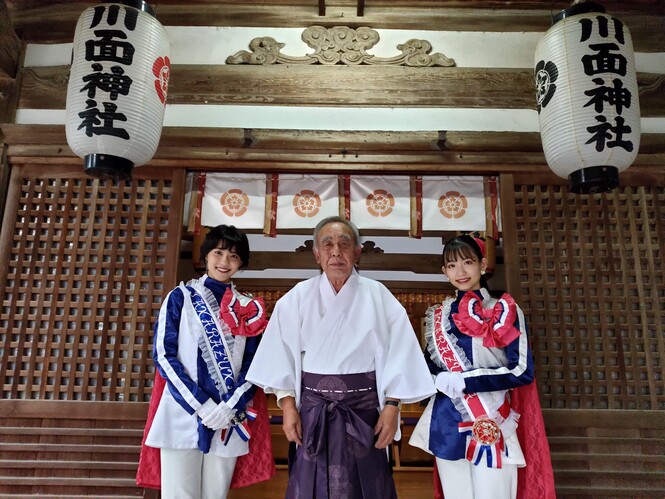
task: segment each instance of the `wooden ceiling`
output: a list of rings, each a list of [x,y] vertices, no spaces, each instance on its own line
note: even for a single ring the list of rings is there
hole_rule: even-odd
[[[182,128],[165,128],[154,164],[170,165],[180,161],[201,169],[242,166],[250,170],[300,171],[311,170],[418,172],[475,173],[530,172],[549,175],[537,133],[435,131],[418,133],[356,132]],[[497,108],[534,109],[532,71],[523,69],[485,71],[481,68],[449,68],[444,86],[427,83],[431,68],[419,68],[418,78],[409,78],[409,68],[364,67],[365,75],[374,72],[376,82],[394,87],[377,97],[372,87],[361,88],[351,69],[328,68],[347,79],[328,82],[309,66],[298,67],[301,83],[297,102],[293,102],[293,88],[284,91],[294,69],[275,68],[221,66],[197,67],[177,64],[173,67],[168,103],[196,103],[215,99],[221,103],[238,102],[260,104],[269,94],[274,105],[420,107],[440,106],[482,108],[491,100]],[[551,15],[571,5],[566,1],[392,0],[164,0],[148,2],[156,9],[158,20],[165,26],[275,27],[304,28],[314,25],[434,31],[545,32],[551,24]],[[17,71],[22,47],[27,43],[71,43],[76,22],[82,11],[98,1],[1,0],[0,34],[3,49],[0,53],[0,119],[4,143],[9,146],[9,156],[24,162],[35,156],[56,156],[75,161],[65,142],[63,125],[11,125],[16,108],[63,108],[68,70],[64,65]],[[599,1],[630,28],[636,52],[665,52],[665,0]],[[642,175],[641,180],[665,177],[665,130],[661,133],[643,134],[640,153],[632,171]],[[665,77],[661,74],[639,73],[642,117],[665,117]],[[410,95],[399,92],[400,78],[409,80]],[[272,87],[261,77],[262,71],[270,71]]]
[[[363,25],[378,29],[436,30],[447,31],[545,31],[550,25],[551,14],[569,6],[572,2],[553,0],[520,1],[442,0],[161,0],[148,2],[156,8],[158,18],[163,25],[271,27],[302,27],[314,24],[329,26],[341,24],[353,27]],[[54,0],[6,0],[15,31],[23,41],[46,43],[71,41],[76,21],[84,8],[100,2],[87,0],[60,1]],[[662,51],[665,46],[665,1],[659,0],[601,1],[608,12],[619,17],[629,26],[637,51]]]

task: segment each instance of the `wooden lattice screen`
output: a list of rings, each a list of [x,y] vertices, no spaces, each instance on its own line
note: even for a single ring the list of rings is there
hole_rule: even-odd
[[[165,289],[173,287],[179,249],[182,199],[183,172],[138,168],[131,182],[101,181],[84,176],[81,167],[65,167],[43,164],[13,167],[0,244],[2,255],[0,282],[2,309],[0,313],[0,383],[3,399],[30,399],[125,401],[142,401],[150,389],[151,369],[151,329]]]
[[[562,186],[532,185],[517,180],[514,187],[516,222],[516,245],[521,303],[529,320],[543,406],[553,408],[664,410],[665,406],[663,367],[665,363],[665,278],[662,267],[665,256],[665,190],[662,186],[624,187],[607,194],[575,195]]]

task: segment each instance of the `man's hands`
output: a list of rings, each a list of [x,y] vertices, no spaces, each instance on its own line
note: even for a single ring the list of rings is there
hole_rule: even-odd
[[[399,411],[398,407],[391,405],[386,405],[381,412],[377,423],[374,428],[374,433],[377,437],[375,447],[379,449],[384,449],[392,442],[397,431],[399,422]],[[302,446],[302,427],[301,418],[295,403],[295,398],[288,396],[280,399],[283,415],[283,430],[288,440]]]
[[[398,428],[399,418],[399,408],[396,406],[386,404],[381,412],[377,423],[374,428],[374,434],[378,435],[375,444],[375,448],[382,449],[386,448],[393,440]]]
[[[298,445],[302,445],[302,427],[301,418],[295,403],[295,397],[288,396],[281,399],[280,401],[283,413],[283,430],[289,442],[294,442]]]

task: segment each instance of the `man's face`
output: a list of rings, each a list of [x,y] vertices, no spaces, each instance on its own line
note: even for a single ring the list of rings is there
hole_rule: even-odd
[[[335,222],[326,225],[320,230],[314,252],[317,262],[332,283],[342,285],[352,273],[353,267],[360,257],[361,248],[355,245],[352,230],[347,226],[339,222]]]

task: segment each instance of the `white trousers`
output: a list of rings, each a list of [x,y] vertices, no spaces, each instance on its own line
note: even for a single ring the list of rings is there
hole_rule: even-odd
[[[437,470],[443,487],[444,497],[454,499],[515,499],[517,494],[517,466],[504,464],[501,469],[489,468],[482,466],[475,466],[466,459],[452,461],[436,458]]]
[[[161,499],[226,499],[237,459],[237,457],[220,457],[210,453],[205,454],[197,449],[161,449],[160,453],[161,461]]]

